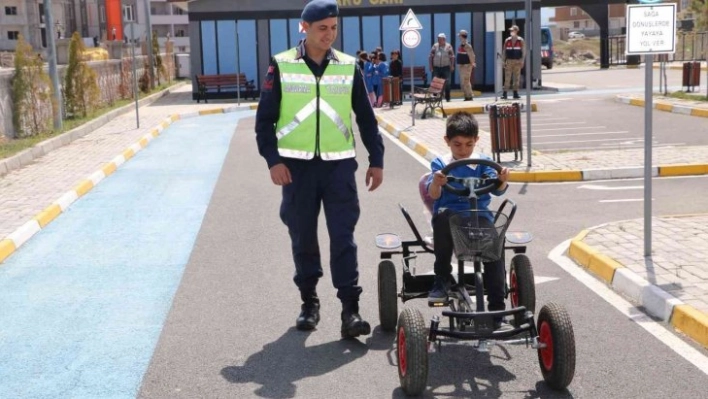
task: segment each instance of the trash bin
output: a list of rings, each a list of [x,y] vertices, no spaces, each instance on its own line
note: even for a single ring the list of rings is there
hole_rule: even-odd
[[[639,55],[627,55],[626,58],[626,65],[629,67],[637,67],[640,65],[641,61],[641,56]]]
[[[683,75],[682,86],[686,87],[688,92],[693,91],[693,88],[700,86],[700,81],[701,69],[700,62],[696,61],[686,62],[683,65]]]
[[[521,122],[520,112],[521,108],[520,104],[515,102],[510,104],[491,104],[487,106],[489,112],[491,143],[493,157],[497,162],[501,162],[500,154],[514,152],[514,161],[523,160],[523,148]]]
[[[392,108],[397,104],[401,104],[401,92],[400,77],[384,77],[383,80],[383,103],[388,104]]]

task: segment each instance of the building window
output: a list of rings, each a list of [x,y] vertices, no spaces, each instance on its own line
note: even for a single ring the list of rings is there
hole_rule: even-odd
[[[590,27],[589,26],[589,22],[590,21],[586,20],[584,21],[585,27],[586,28]]]
[[[5,9],[5,15],[16,15],[18,14],[17,7],[15,6],[6,6]]]
[[[185,37],[185,30],[181,29],[178,29],[175,34],[176,37]]]
[[[15,41],[19,39],[19,36],[20,32],[18,31],[8,31],[8,33],[7,35],[9,40]]]
[[[105,6],[100,6],[99,15],[99,22],[101,23],[105,23],[106,21],[106,13]]]
[[[184,10],[181,8],[174,6],[173,7],[173,15],[182,15],[184,14]]]
[[[575,7],[571,7],[570,11],[570,15],[573,16],[577,16],[577,8]]]
[[[575,29],[579,29],[580,27],[580,23],[579,21],[575,21],[573,22],[573,26]]]
[[[124,6],[123,7],[123,17],[124,21],[134,21],[134,14],[132,5],[126,5]]]

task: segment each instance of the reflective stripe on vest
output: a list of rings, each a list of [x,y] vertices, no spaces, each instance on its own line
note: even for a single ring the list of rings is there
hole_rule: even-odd
[[[312,73],[306,63],[300,59],[296,59],[296,48],[274,56],[279,65],[281,84],[281,101],[280,118],[276,124],[279,154],[285,158],[311,159],[318,154],[323,160],[335,160],[355,157],[354,140],[352,132],[351,103],[356,59],[336,51],[338,61],[331,60],[319,81]]]

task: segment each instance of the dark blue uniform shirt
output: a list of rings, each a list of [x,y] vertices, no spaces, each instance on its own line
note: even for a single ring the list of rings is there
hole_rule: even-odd
[[[279,119],[281,99],[281,86],[279,69],[276,61],[272,59],[261,90],[260,99],[256,117],[255,131],[259,152],[265,159],[269,168],[282,162],[278,151],[275,125]],[[365,87],[361,70],[357,65],[353,81],[352,106],[362,141],[369,154],[369,161],[370,167],[383,168],[384,147],[382,138],[378,129],[378,124]],[[298,56],[302,58],[316,77],[322,76],[330,60],[336,60],[335,52],[329,51],[322,64],[318,65],[305,54],[304,41],[298,47]]]

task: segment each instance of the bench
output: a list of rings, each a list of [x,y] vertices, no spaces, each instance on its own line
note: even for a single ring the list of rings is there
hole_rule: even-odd
[[[244,99],[252,98],[255,100],[256,93],[254,81],[247,79],[244,73],[239,74],[202,75],[196,75],[196,80],[198,89],[197,94],[197,100],[198,104],[202,99],[207,103],[207,95],[209,94],[209,90],[216,90],[220,93],[225,93],[221,90],[230,89],[235,89],[239,91],[245,89]],[[236,91],[234,91],[234,98],[236,95]]]
[[[427,74],[426,70],[424,66],[413,66],[413,85],[419,85],[422,87],[428,86]],[[403,66],[403,69],[401,79],[403,84],[407,87],[409,87],[411,79],[411,68]]]
[[[442,101],[444,92],[445,83],[445,79],[434,77],[429,87],[427,88],[420,88],[416,87],[413,96],[413,113],[415,116],[415,109],[416,105],[421,104],[425,105],[422,115],[422,119],[425,119],[427,111],[430,110],[431,116],[434,115],[434,109],[439,108],[442,112],[444,118],[446,116]]]

